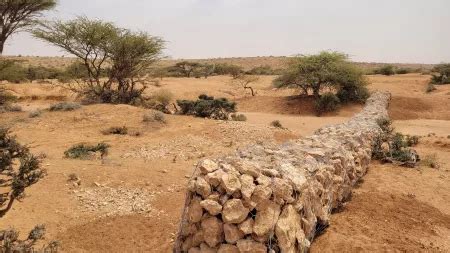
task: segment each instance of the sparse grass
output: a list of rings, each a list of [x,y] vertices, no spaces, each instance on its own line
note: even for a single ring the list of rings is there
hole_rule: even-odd
[[[128,128],[124,126],[122,127],[111,127],[107,129],[102,131],[102,134],[107,135],[124,135],[128,134]]]
[[[243,114],[231,114],[231,119],[234,121],[247,121],[247,117]]]
[[[275,120],[273,121],[269,124],[273,127],[277,128],[284,129],[284,128],[280,121],[279,120]]]
[[[0,112],[20,112],[22,111],[22,107],[18,105],[14,104],[5,104],[7,105],[0,106]]]
[[[152,111],[145,114],[144,113],[143,120],[145,122],[155,122],[166,123],[165,115],[161,112],[157,111]]]
[[[431,168],[435,168],[435,169],[439,168],[438,157],[437,159],[437,154],[433,153],[434,154],[429,154],[424,157],[421,161],[423,165]]]
[[[37,109],[38,110],[34,110],[29,113],[29,118],[35,118],[41,116],[42,112],[41,110]]]
[[[100,153],[101,157],[107,156],[110,145],[109,145],[105,143],[100,143],[96,145],[90,145],[82,143],[81,144],[77,144],[73,146],[66,151],[65,150],[64,154],[66,158],[75,159],[86,159],[90,157],[94,154],[98,152]]]
[[[62,102],[60,103],[54,104],[50,106],[49,111],[72,111],[81,108],[81,105],[77,103],[69,102]]]

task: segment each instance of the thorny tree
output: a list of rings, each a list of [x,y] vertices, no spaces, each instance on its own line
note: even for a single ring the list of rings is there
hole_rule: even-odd
[[[56,0],[0,0],[0,54],[2,54],[6,40],[13,34],[34,24],[36,20],[43,12],[51,9],[56,6]]]
[[[132,103],[140,98],[146,88],[146,84],[142,78],[148,71],[149,67],[161,57],[164,41],[158,37],[154,37],[142,32],[137,33],[116,27],[114,24],[97,20],[90,20],[85,17],[80,17],[74,20],[65,22],[61,21],[49,22],[43,24],[33,32],[34,36],[61,48],[77,57],[87,70],[88,78],[77,82],[77,85],[70,85],[71,89],[85,98],[99,102],[108,103]],[[100,78],[103,73],[107,73],[105,79]]]

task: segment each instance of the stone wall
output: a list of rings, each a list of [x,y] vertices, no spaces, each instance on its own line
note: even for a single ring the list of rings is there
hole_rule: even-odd
[[[371,159],[373,141],[381,132],[376,119],[388,118],[387,108],[390,98],[389,94],[377,92],[370,97],[362,111],[344,124],[326,126],[316,131],[314,135],[278,146],[267,146],[257,145],[238,152],[234,155],[214,160],[204,160],[200,162],[188,186],[188,191],[180,229],[174,248],[174,252],[239,252],[243,253],[268,252],[307,252],[316,233],[328,225],[331,211],[341,205],[350,195],[353,187],[361,177],[365,175]]]

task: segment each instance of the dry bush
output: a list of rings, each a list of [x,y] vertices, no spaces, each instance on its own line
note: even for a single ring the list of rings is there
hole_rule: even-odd
[[[230,115],[232,120],[235,121],[247,121],[247,117],[243,114],[232,114]]]
[[[424,157],[421,161],[421,163],[425,166],[436,169],[440,167],[439,164],[437,154],[433,153],[435,154],[429,154]]]
[[[102,131],[102,134],[107,135],[127,135],[128,133],[128,128],[124,126],[120,127],[111,127]]]
[[[166,123],[165,115],[162,113],[158,111],[151,111],[153,112],[149,112],[145,114],[144,113],[143,120],[145,122],[155,122]]]
[[[273,121],[269,124],[273,127],[277,128],[284,129],[284,128],[280,121],[279,120],[275,120]]]
[[[42,110],[36,109],[38,110],[34,110],[29,113],[29,118],[33,118],[40,117],[42,113]]]
[[[81,108],[81,105],[77,103],[69,102],[59,102],[61,103],[54,104],[50,106],[49,111],[72,111]]]

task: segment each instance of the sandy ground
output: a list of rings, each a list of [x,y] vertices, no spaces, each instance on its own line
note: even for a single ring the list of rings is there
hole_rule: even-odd
[[[16,84],[7,86],[24,99],[20,102],[26,112],[0,114],[0,123],[8,125],[21,142],[28,144],[34,153],[45,153],[46,157],[42,164],[49,173],[43,180],[27,190],[27,197],[0,220],[0,228],[15,226],[23,235],[37,224],[45,224],[47,228],[47,240],[56,239],[61,241],[61,252],[170,252],[184,201],[186,183],[196,162],[203,157],[214,157],[233,152],[238,148],[262,141],[278,143],[308,135],[321,126],[343,122],[360,110],[361,105],[347,105],[336,113],[319,117],[315,117],[310,103],[301,101],[294,90],[275,90],[270,87],[271,77],[263,77],[254,85],[259,95],[252,97],[233,84],[229,77],[214,77],[206,79],[185,79],[169,78],[162,81],[162,86],[149,89],[149,94],[159,89],[168,89],[174,93],[175,98],[193,98],[202,93],[230,98],[238,102],[239,111],[248,117],[248,122],[223,122],[183,116],[167,116],[167,124],[142,122],[145,109],[124,105],[89,105],[72,112],[45,112],[38,118],[28,118],[28,111],[38,108],[45,108],[60,100],[74,100],[73,95],[48,84]],[[424,92],[429,77],[416,74],[389,77],[371,76],[370,90],[389,90],[393,95],[390,113],[399,132],[424,136],[417,148],[421,155],[436,154],[441,167],[435,170],[422,165],[417,170],[373,163],[366,177],[344,208],[332,216],[331,226],[313,244],[311,252],[450,252],[450,141],[447,137],[450,133],[450,86],[439,86],[437,91],[430,94]],[[75,160],[63,158],[63,152],[72,145],[81,142],[95,143],[105,142],[111,145],[110,153],[105,159]],[[113,126],[127,126],[131,133],[139,133],[139,136],[130,135],[120,136],[103,135],[101,131]],[[286,130],[268,127],[272,120],[280,120]],[[68,176],[74,172],[81,180],[80,186],[68,181]]]

